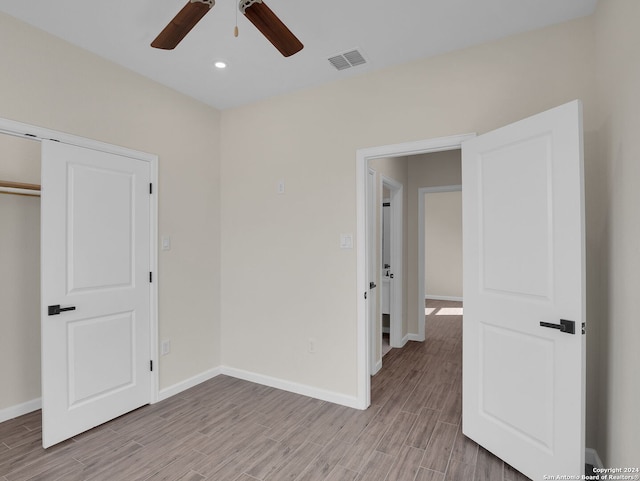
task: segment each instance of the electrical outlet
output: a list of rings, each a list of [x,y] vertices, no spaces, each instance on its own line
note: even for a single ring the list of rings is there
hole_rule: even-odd
[[[166,340],[161,342],[161,355],[163,356],[168,355],[171,351],[171,344],[169,340]]]
[[[316,340],[312,338],[309,338],[308,343],[308,347],[309,353],[315,353],[316,351]]]

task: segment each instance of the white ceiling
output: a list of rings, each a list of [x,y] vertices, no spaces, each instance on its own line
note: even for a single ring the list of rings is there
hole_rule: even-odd
[[[184,5],[187,0],[0,0],[0,10],[163,84],[220,109],[231,108],[276,95],[322,84],[420,58],[427,57],[591,14],[598,0],[265,0],[268,5],[305,45],[304,50],[285,59],[255,28],[242,14],[238,14],[239,38],[233,36],[238,0],[217,0],[215,6],[172,52],[150,48],[149,44]],[[367,64],[338,72],[326,58],[357,47],[364,54]],[[222,71],[213,68],[213,61],[224,59],[230,66]]]

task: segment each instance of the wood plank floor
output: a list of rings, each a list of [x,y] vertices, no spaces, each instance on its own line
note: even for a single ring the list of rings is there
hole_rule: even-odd
[[[224,376],[220,376],[160,403],[144,407],[45,451],[41,447],[40,411],[0,424],[0,481],[46,480],[173,481],[446,481],[524,481],[528,479],[462,435],[460,430],[461,412],[461,320],[459,303],[431,302],[427,305],[427,341],[423,343],[410,342],[402,349],[394,349],[384,357],[384,367],[372,380],[372,405],[367,411],[360,411]]]

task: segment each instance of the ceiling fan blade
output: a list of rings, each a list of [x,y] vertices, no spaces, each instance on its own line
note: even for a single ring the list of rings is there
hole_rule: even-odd
[[[204,16],[215,4],[215,0],[190,0],[170,22],[162,31],[151,44],[152,47],[167,50],[174,49],[190,31]]]
[[[288,57],[302,50],[303,45],[300,41],[276,15],[266,4],[260,1],[244,3],[251,3],[242,10],[244,14],[256,27],[280,52],[283,56]]]

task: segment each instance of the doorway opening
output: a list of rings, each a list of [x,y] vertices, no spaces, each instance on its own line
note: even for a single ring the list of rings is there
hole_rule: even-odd
[[[17,245],[19,252],[11,252],[12,267],[23,279],[16,285],[20,294],[12,297],[13,309],[27,314],[16,318],[20,324],[17,335],[7,339],[22,352],[29,354],[31,361],[27,363],[20,362],[20,358],[12,359],[13,365],[19,365],[22,371],[15,371],[21,377],[20,384],[24,384],[24,379],[29,379],[29,385],[17,394],[12,388],[7,391],[15,396],[1,399],[4,406],[0,405],[0,421],[19,416],[40,409],[45,388],[40,385],[42,368],[39,362],[44,343],[40,333],[41,324],[51,315],[57,315],[62,311],[76,310],[66,307],[56,312],[49,309],[48,313],[42,306],[40,290],[42,274],[40,259],[41,220],[47,220],[47,215],[41,213],[38,198],[27,199],[21,189],[9,188],[7,193],[16,195],[4,195],[1,213],[6,222],[8,239],[0,239],[0,243]],[[0,142],[4,153],[12,153],[3,157],[13,162],[3,162],[1,171],[5,184],[20,183],[29,186],[40,181],[44,143],[81,148],[89,152],[97,152],[121,157],[144,164],[148,169],[150,183],[157,185],[157,156],[43,128],[0,118]],[[154,282],[149,282],[149,295],[145,302],[148,312],[145,323],[149,333],[149,359],[143,359],[151,371],[149,385],[144,395],[152,403],[158,400],[158,369],[151,370],[151,363],[157,364],[157,304],[158,290],[154,275]],[[157,236],[157,190],[153,189],[155,195],[143,202],[148,206],[147,223],[141,225],[148,239],[146,254],[141,260],[147,266],[150,273],[157,272],[157,252],[155,240]],[[25,275],[24,260],[30,261],[29,274]],[[60,184],[49,179],[48,187]],[[56,224],[56,218],[49,218],[49,224]],[[23,209],[29,209],[28,215],[24,214]],[[145,193],[151,189],[145,185]],[[28,330],[29,337],[22,335]],[[30,205],[24,203],[25,198]]]
[[[370,292],[376,287],[375,283],[371,285],[373,274],[371,269],[370,256],[371,243],[368,239],[367,232],[371,233],[370,224],[373,218],[368,201],[371,197],[367,186],[371,185],[369,165],[370,160],[385,158],[396,158],[428,153],[441,152],[460,149],[463,142],[475,137],[475,133],[460,135],[400,144],[389,145],[358,150],[356,154],[357,182],[357,291],[363,294],[358,297],[357,316],[358,370],[358,406],[364,409],[370,405],[371,399],[370,389],[371,385],[370,373],[374,371],[373,361],[375,356],[371,353],[375,346],[373,340],[376,336],[372,319],[373,310],[368,300]],[[419,340],[419,333],[400,332],[400,339]],[[422,324],[424,324],[424,298],[422,298],[422,317]]]
[[[584,473],[585,445],[585,330],[575,330],[576,325],[585,327],[584,268],[584,176],[581,102],[573,101],[459,143],[464,149],[463,170],[464,280],[465,314],[461,347],[463,379],[458,399],[461,406],[462,433],[532,479],[539,479],[544,472],[567,472]],[[410,149],[435,152],[451,146],[451,139],[440,139],[439,145],[397,146],[358,152],[357,181],[362,185],[363,168],[368,157],[393,154]],[[359,323],[360,346],[366,349],[367,321]],[[364,403],[371,402],[370,383],[362,377]],[[364,218],[359,204],[358,216]],[[550,449],[559,445],[568,449]]]
[[[425,187],[418,189],[418,309],[418,336],[422,339],[426,338],[428,328],[423,320],[425,315],[431,315],[428,301],[445,301],[462,302],[462,185],[458,184],[445,186]]]

